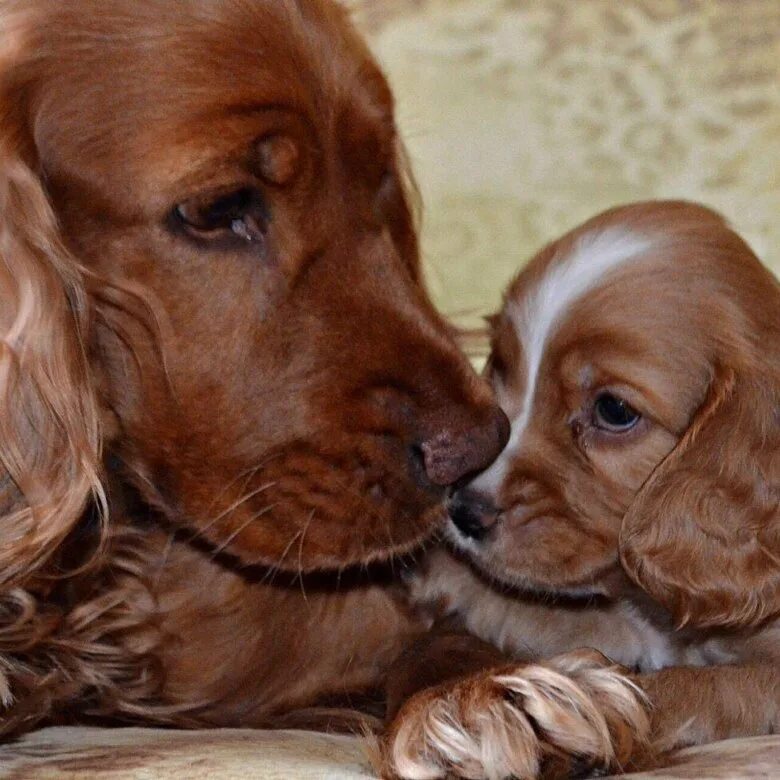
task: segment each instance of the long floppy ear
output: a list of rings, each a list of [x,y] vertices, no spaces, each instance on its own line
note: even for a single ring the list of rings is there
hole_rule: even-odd
[[[57,221],[39,177],[14,149],[5,127],[0,142],[0,586],[22,585],[48,558],[80,518],[91,495],[104,503],[99,476],[100,446],[99,414],[91,382],[84,341],[89,319],[89,307],[83,284],[83,273],[60,240]]]
[[[706,400],[685,436],[643,487],[625,517],[621,533],[621,557],[626,570],[638,584],[669,609],[680,625],[691,624],[698,627],[751,626],[780,612],[780,389],[776,367],[768,354],[765,366],[746,373],[718,367]]]

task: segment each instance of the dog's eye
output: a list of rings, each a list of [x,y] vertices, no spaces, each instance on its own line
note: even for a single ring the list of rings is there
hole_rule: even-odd
[[[605,393],[598,397],[594,406],[593,422],[596,427],[611,432],[625,432],[633,428],[641,418],[640,414],[627,403],[621,399],[609,393]]]
[[[231,234],[248,243],[261,241],[265,236],[268,221],[266,210],[259,193],[250,188],[244,188],[227,194],[209,198],[195,198],[178,205],[174,211],[174,215],[179,224],[190,234],[201,239],[216,238]]]

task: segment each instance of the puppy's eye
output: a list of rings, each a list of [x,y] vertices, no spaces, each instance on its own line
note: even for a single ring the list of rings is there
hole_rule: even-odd
[[[594,405],[593,424],[598,428],[612,432],[625,432],[632,429],[640,420],[641,415],[623,400],[609,393],[605,393],[598,397]]]
[[[258,242],[264,239],[268,222],[267,213],[259,193],[251,188],[243,188],[232,192],[215,197],[197,197],[180,204],[174,210],[174,218],[187,233],[199,239],[210,239],[233,235],[248,243]]]

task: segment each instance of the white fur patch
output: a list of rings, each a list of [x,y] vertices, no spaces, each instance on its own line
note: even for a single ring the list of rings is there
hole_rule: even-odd
[[[506,448],[490,468],[475,480],[474,487],[490,496],[495,496],[503,481],[509,464],[518,450],[532,413],[540,372],[547,346],[567,311],[588,292],[593,289],[610,273],[622,265],[643,255],[654,243],[649,237],[616,226],[584,234],[576,239],[570,253],[553,258],[546,273],[539,282],[521,301],[509,301],[506,311],[524,351],[526,366],[526,385],[519,413],[511,422],[511,436]]]
[[[547,758],[568,756],[597,771],[618,768],[633,752],[648,742],[649,726],[644,695],[633,683],[610,664],[585,650],[556,657],[542,663],[511,666],[489,673],[451,683],[441,691],[420,693],[404,706],[386,747],[394,775],[411,780],[436,780],[452,776],[501,780],[512,777],[535,778]]]

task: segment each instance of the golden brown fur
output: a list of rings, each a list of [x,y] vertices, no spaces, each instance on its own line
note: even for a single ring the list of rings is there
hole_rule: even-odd
[[[494,347],[487,373],[514,427],[509,445],[496,462],[452,498],[449,537],[461,553],[435,552],[411,586],[414,601],[431,605],[453,622],[504,651],[493,663],[506,663],[506,657],[538,661],[582,647],[594,648],[628,669],[649,700],[650,732],[635,712],[609,734],[619,748],[593,749],[594,724],[578,723],[558,752],[596,767],[648,761],[646,737],[657,750],[729,737],[774,733],[780,726],[780,350],[780,284],[719,216],[700,206],[678,202],[633,204],[600,215],[543,250],[509,288],[503,312],[494,322]],[[480,722],[483,739],[469,756],[482,762],[468,777],[508,778],[507,763],[534,760],[540,773],[555,775],[571,766],[537,763],[545,753],[545,727],[530,741],[516,723],[516,739],[502,738],[510,757],[493,744],[486,713]],[[414,766],[425,767],[435,754],[433,778],[462,762],[453,734],[475,736],[473,706],[451,717],[451,731],[424,746],[393,743],[395,752],[412,750]],[[423,692],[402,706],[398,724],[449,701],[471,678],[444,670],[437,679],[449,679],[433,704]],[[408,662],[397,673],[406,680],[401,699],[431,681],[426,670]],[[596,704],[605,714],[626,697],[620,687]],[[423,664],[432,669],[442,639],[432,638]],[[532,721],[539,694],[517,706]],[[492,674],[479,663],[472,666],[484,679]]]
[[[486,385],[474,375],[422,289],[408,178],[395,129],[390,89],[340,7],[329,0],[150,0],[4,0],[0,5],[0,531],[0,692],[5,709],[0,730],[13,733],[44,720],[132,717],[186,724],[264,724],[272,715],[377,686],[387,665],[420,626],[397,599],[391,579],[360,568],[418,546],[439,524],[444,487],[490,462],[504,443],[506,424]]]

